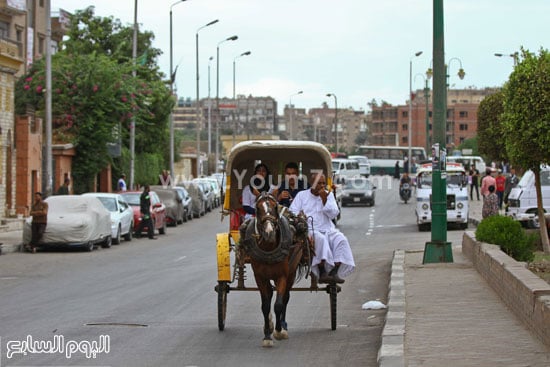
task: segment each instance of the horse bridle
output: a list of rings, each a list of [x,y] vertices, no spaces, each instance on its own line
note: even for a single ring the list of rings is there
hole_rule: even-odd
[[[268,193],[264,192],[258,196],[258,197],[255,204],[257,209],[258,207],[258,203],[262,200],[266,199],[270,201],[273,201],[275,204],[274,211],[275,209],[275,215],[268,213],[265,214],[258,220],[259,217],[257,212],[256,214],[256,219],[257,223],[259,221],[261,225],[268,221],[272,223],[275,229],[276,228],[278,227],[278,219],[279,215],[278,214],[277,201],[274,196]]]

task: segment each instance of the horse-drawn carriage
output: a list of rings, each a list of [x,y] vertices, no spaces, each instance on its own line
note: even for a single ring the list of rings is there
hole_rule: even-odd
[[[251,256],[243,248],[244,239],[240,237],[246,234],[247,221],[243,227],[241,197],[244,187],[251,182],[255,165],[261,162],[269,167],[275,186],[285,179],[284,168],[288,162],[298,163],[301,177],[307,178],[312,173],[322,170],[326,177],[327,187],[331,187],[332,181],[331,177],[332,169],[330,153],[322,144],[306,141],[248,141],[237,144],[229,154],[226,167],[226,182],[223,214],[230,217],[229,232],[216,234],[217,248],[218,282],[215,288],[218,298],[218,326],[220,331],[224,330],[227,306],[227,295],[232,291],[241,291],[260,290],[263,304],[263,291],[258,282],[258,270],[253,271],[256,285],[245,284],[247,268],[256,266],[262,260]],[[312,281],[310,287],[292,287],[291,291],[324,291],[329,294],[332,331],[336,329],[336,316],[337,294],[341,289],[337,283],[330,282],[320,287]],[[297,263],[296,257],[301,257],[302,261],[311,263],[311,255],[307,245],[299,244],[296,237],[292,239],[295,249],[291,246],[288,255],[284,261]],[[279,211],[283,211],[280,206],[269,204],[275,199],[269,195],[259,195],[256,204],[261,200],[263,207],[274,211],[274,215],[265,215],[269,217],[285,218]],[[269,282],[270,294],[276,289],[278,297],[281,290],[274,280],[275,286]],[[269,220],[254,218],[258,220],[255,227]],[[291,270],[290,274],[293,278],[296,273]],[[273,223],[274,228],[282,223]],[[294,278],[288,282],[294,284]],[[306,278],[310,269],[307,268]],[[257,218],[262,215],[257,212]],[[276,330],[281,328],[276,325]]]

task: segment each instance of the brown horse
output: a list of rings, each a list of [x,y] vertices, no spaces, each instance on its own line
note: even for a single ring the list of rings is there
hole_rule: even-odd
[[[264,318],[264,332],[263,347],[269,347],[273,346],[271,334],[278,340],[287,339],[288,335],[286,319],[286,310],[290,295],[290,290],[296,280],[300,279],[309,264],[310,257],[308,242],[296,239],[295,228],[289,224],[289,219],[279,211],[278,203],[274,197],[264,192],[257,198],[255,207],[256,211],[256,217],[250,220],[245,227],[241,237],[244,248],[250,258],[255,280],[261,296],[261,307]],[[271,320],[271,302],[274,288],[277,294],[274,306],[275,318],[275,329]],[[275,287],[271,284],[271,280],[275,283]]]

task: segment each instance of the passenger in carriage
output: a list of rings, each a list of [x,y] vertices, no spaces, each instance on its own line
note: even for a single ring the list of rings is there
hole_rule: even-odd
[[[346,276],[353,272],[355,265],[350,245],[344,234],[337,229],[332,221],[338,214],[339,210],[334,196],[331,192],[326,190],[326,179],[323,173],[318,172],[312,174],[310,178],[311,189],[299,192],[294,198],[290,206],[290,211],[296,214],[304,212],[306,216],[311,218],[308,222],[309,230],[314,239],[315,247],[315,256],[312,262],[312,272],[318,279],[321,284],[330,282],[343,283]]]
[[[285,176],[283,182],[274,190],[273,194],[281,206],[290,207],[293,200],[297,193],[303,190],[307,189],[307,183],[297,175],[299,175],[299,168],[297,162],[290,162],[286,164],[284,174],[285,172]]]
[[[250,179],[250,183],[243,188],[242,195],[242,207],[246,213],[244,219],[246,220],[253,217],[255,214],[255,205],[256,199],[260,193],[265,191],[271,194],[274,188],[271,184],[272,180],[270,172],[266,164],[260,163],[254,168],[254,176]]]

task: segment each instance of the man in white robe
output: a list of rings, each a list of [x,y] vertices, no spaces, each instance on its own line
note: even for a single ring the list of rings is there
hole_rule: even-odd
[[[323,173],[316,173],[311,176],[312,189],[302,191],[297,194],[291,204],[289,209],[296,214],[302,211],[308,216],[308,224],[310,233],[313,237],[315,242],[315,250],[316,254],[312,262],[312,273],[318,277],[320,283],[325,283],[330,281],[334,281],[342,284],[345,280],[341,278],[348,276],[354,270],[355,265],[351,248],[347,239],[335,226],[332,220],[338,215],[339,211],[335,198],[330,192],[326,190],[326,179]]]

